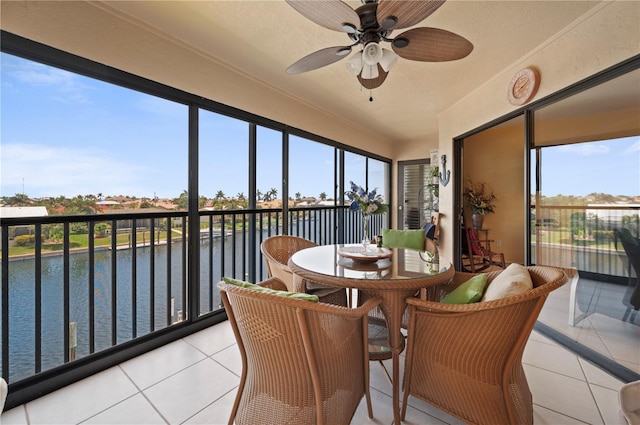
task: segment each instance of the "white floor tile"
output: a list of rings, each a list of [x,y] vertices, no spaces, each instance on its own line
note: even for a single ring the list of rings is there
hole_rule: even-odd
[[[610,340],[607,338],[603,338],[603,340],[607,346],[615,361],[623,361],[635,364],[640,365],[640,343],[629,342],[625,342],[618,340]],[[640,341],[640,336],[637,340]]]
[[[25,407],[25,405],[21,405],[10,410],[3,412],[0,416],[0,424],[5,425],[18,425],[27,424],[27,417]]]
[[[225,321],[184,338],[184,341],[190,344],[208,356],[212,355],[231,346],[236,344],[234,333],[229,322]]]
[[[424,417],[430,420],[438,419],[432,423],[444,423],[454,425],[464,425],[464,422],[437,408],[429,404],[424,401],[412,396],[410,396],[408,400],[407,417],[409,417],[409,413],[411,410],[414,423],[418,424],[420,420],[420,415],[425,415]]]
[[[583,369],[588,382],[592,384],[618,391],[623,384],[623,383],[598,367],[594,365],[583,359],[578,359]]]
[[[585,423],[581,421],[575,419],[534,404],[534,425],[585,425]]]
[[[529,365],[524,365],[524,369],[533,397],[533,402],[538,405],[559,413],[582,421],[594,425],[603,423],[588,385],[585,381],[580,380],[555,373]]]
[[[240,353],[238,346],[235,344],[218,352],[210,357],[214,360],[219,363],[239,377],[241,376],[242,370],[242,361]]]
[[[599,410],[604,420],[604,423],[608,425],[615,425],[620,423],[618,396],[618,392],[607,388],[591,385],[591,390],[596,401]]]
[[[237,391],[236,387],[215,402],[206,407],[184,422],[185,425],[226,425],[228,421],[235,399]]]
[[[182,423],[223,396],[239,384],[239,377],[233,374],[208,357],[200,362],[146,389],[144,393],[147,397],[168,422],[172,424]]]
[[[89,418],[138,392],[134,385],[119,367],[113,367],[59,390],[27,403],[27,412],[30,424],[77,424]]]
[[[144,355],[132,359],[121,364],[122,368],[141,391],[160,381],[204,359],[205,355],[191,345],[182,340],[178,340],[150,352]]]
[[[527,343],[523,356],[523,363],[539,367],[557,373],[584,380],[584,374],[576,355],[558,346],[550,346],[547,344],[529,340]]]
[[[373,418],[369,418],[365,399],[363,398],[355,413],[351,423],[353,425],[385,424],[383,425],[391,424],[393,420],[393,414],[390,408],[391,404],[391,399],[390,397],[375,390],[371,390],[371,397],[373,413]]]
[[[138,393],[131,397],[86,420],[81,424],[93,424],[102,425],[107,424],[114,425],[147,424],[151,425],[167,423],[142,394]]]

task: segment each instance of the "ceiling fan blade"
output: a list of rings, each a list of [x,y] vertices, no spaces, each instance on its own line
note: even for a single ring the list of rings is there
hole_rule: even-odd
[[[357,77],[362,86],[367,89],[374,89],[378,87],[383,84],[386,79],[388,72],[384,71],[379,63],[377,64],[378,70],[378,77],[371,79],[363,79],[360,73]]]
[[[386,30],[406,28],[417,24],[425,19],[439,8],[446,0],[432,0],[418,1],[396,0],[380,0],[377,7],[377,19],[382,28]]]
[[[474,47],[473,44],[463,37],[454,33],[440,29],[423,27],[409,30],[395,37],[392,43],[392,48],[396,54],[403,58],[416,61],[439,62],[455,60],[463,58],[470,54]],[[409,44],[404,47],[399,47],[406,42]]]
[[[286,72],[290,74],[297,74],[317,69],[336,62],[346,57],[352,50],[350,46],[339,46],[333,47],[325,48],[310,54],[300,59],[287,68]]]
[[[286,0],[287,3],[304,16],[314,22],[326,28],[337,31],[344,32],[354,32],[360,25],[360,20],[358,14],[348,5],[340,0],[326,0],[322,1],[304,0]],[[354,31],[345,29],[344,24],[350,24]]]

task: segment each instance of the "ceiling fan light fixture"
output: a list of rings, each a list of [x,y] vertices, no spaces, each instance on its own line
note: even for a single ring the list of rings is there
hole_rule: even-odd
[[[397,62],[399,56],[392,51],[383,48],[382,50],[383,54],[381,59],[380,62],[379,62],[382,68],[385,72],[389,72],[389,71],[393,65]]]
[[[343,31],[349,34],[356,33],[357,29],[353,24],[346,22],[345,22],[341,24]]]
[[[383,54],[382,49],[377,42],[370,42],[365,45],[363,50],[362,57],[362,61],[367,65],[371,66],[375,66],[382,58]]]
[[[359,75],[362,70],[363,66],[362,61],[362,53],[360,52],[355,53],[350,59],[347,60],[346,64],[348,71],[354,75]]]
[[[375,79],[379,76],[377,64],[371,65],[367,65],[365,64],[362,69],[361,78],[366,79]]]

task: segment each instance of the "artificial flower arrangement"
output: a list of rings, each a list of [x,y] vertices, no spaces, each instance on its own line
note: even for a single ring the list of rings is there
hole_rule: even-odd
[[[388,206],[384,204],[382,196],[377,194],[377,188],[368,193],[360,186],[355,184],[353,181],[350,181],[351,189],[350,191],[345,192],[346,195],[351,202],[349,209],[351,211],[355,211],[360,210],[364,217],[366,216],[385,213],[388,209]]]
[[[491,202],[496,199],[496,197],[490,187],[485,183],[474,184],[469,178],[465,187],[464,195],[474,214],[485,215],[485,214],[494,213],[495,205]]]

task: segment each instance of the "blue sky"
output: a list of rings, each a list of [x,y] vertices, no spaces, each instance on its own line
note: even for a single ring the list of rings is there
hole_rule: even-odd
[[[29,197],[92,195],[127,195],[139,197],[178,197],[187,187],[187,106],[174,103],[8,55],[2,53],[2,83],[0,196],[10,196],[25,192]],[[200,114],[200,193],[211,198],[221,189],[226,196],[247,195],[248,123],[204,111]],[[290,195],[317,196],[324,192],[331,197],[333,193],[333,147],[292,137],[290,155],[301,160],[291,161],[290,178]],[[282,179],[278,172],[282,164],[281,133],[265,128],[258,128],[258,189],[264,193],[274,188],[280,192]],[[347,180],[356,180],[364,185],[364,158],[358,155],[347,155]],[[378,172],[374,184],[381,185],[384,177]]]
[[[542,152],[542,170],[543,180],[542,195],[547,196],[555,196],[559,194],[582,196],[592,193],[604,193],[615,195],[640,196],[640,137],[635,136],[602,142],[581,143],[545,148]]]
[[[5,54],[1,54],[0,197],[24,193],[30,197],[92,195],[127,195],[139,197],[177,198],[187,187],[187,107]],[[548,149],[543,158],[546,185],[542,194],[550,196],[561,194],[585,195],[594,192],[640,196],[640,138],[634,137],[613,142],[579,144]],[[200,115],[200,193],[211,198],[221,189],[227,197],[247,192],[248,124],[206,111]],[[333,147],[294,137],[291,141],[290,195],[317,196],[323,191],[331,198],[333,192]],[[261,127],[258,131],[258,189],[264,192],[274,188],[280,191],[281,139],[281,133]],[[364,160],[360,155],[346,154],[346,180],[364,184]],[[383,178],[381,167],[373,167],[371,186],[382,186]],[[616,175],[617,188],[605,187],[612,179],[601,179],[601,175]]]

